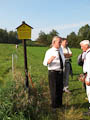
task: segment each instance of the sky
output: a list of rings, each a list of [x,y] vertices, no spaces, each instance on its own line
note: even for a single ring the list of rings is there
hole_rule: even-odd
[[[36,40],[38,36],[41,31],[46,33],[46,34],[53,30],[54,28],[59,34],[59,36],[63,37],[67,37],[71,32],[75,32],[77,34],[79,29],[83,26],[87,24],[89,24],[90,26],[90,0],[0,0],[0,27],[1,29],[5,29],[8,31],[12,31],[10,30],[16,31],[16,28],[23,23],[21,22],[24,21],[29,25],[33,27],[35,29],[32,29],[32,40]]]

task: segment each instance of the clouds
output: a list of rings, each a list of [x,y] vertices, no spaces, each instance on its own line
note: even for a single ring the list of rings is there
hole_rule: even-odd
[[[54,26],[50,26],[42,28],[34,28],[32,31],[32,40],[35,40],[38,36],[41,30],[42,31],[46,33],[46,34],[50,32],[51,31],[53,30],[51,29],[55,29],[61,36],[65,37],[70,33],[73,31],[73,32],[77,32],[79,29],[81,27],[87,24],[90,24],[90,21],[84,21],[86,22],[82,22],[70,24],[63,24]]]

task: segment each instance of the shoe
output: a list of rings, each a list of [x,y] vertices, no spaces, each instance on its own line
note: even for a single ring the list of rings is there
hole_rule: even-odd
[[[67,89],[64,91],[67,93],[72,93]]]
[[[90,111],[88,112],[84,112],[83,115],[88,116],[90,116]]]
[[[63,88],[63,92],[65,92],[68,88],[68,86]]]

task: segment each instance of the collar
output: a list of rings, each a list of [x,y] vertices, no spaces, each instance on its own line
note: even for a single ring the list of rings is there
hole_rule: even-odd
[[[58,49],[54,47],[52,47],[53,50],[57,51],[61,48]]]
[[[63,48],[64,48],[62,45],[60,46]]]
[[[90,52],[90,48],[89,49],[88,48],[86,52],[87,54],[89,50]]]

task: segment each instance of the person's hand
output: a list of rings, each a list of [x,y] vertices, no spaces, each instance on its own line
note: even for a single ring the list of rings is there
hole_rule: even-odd
[[[69,58],[73,55],[71,54],[66,53],[64,54],[65,58]]]
[[[90,86],[90,82],[86,81],[85,82],[87,86]]]
[[[56,57],[57,56],[53,56],[48,60],[48,64],[50,64]]]
[[[87,77],[83,74],[80,74],[78,78],[78,80],[84,83],[86,78]]]

